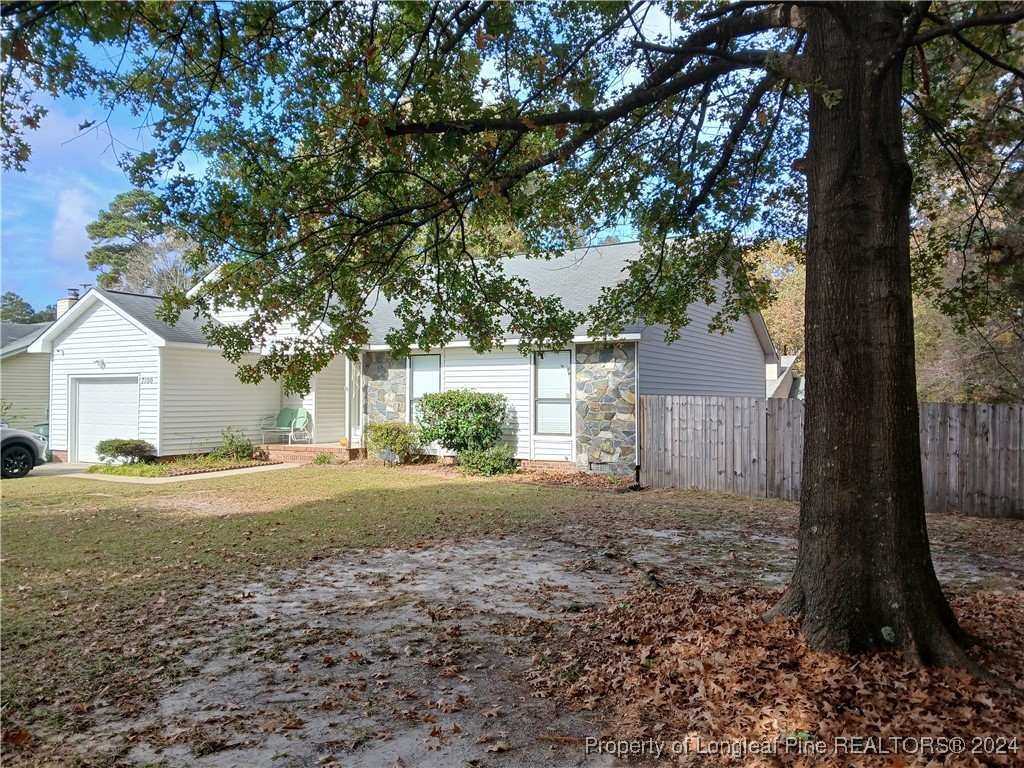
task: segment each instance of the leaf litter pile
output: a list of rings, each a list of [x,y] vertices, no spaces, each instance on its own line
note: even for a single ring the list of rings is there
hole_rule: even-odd
[[[689,586],[635,591],[615,605],[579,614],[566,637],[554,635],[534,658],[536,666],[531,680],[542,696],[552,695],[574,709],[601,711],[616,728],[602,735],[607,742],[655,755],[658,745],[664,761],[697,766],[977,766],[1024,765],[1024,593],[981,593],[950,600],[965,629],[984,640],[987,650],[974,649],[975,656],[1002,680],[986,681],[960,671],[917,668],[904,663],[896,653],[861,658],[812,652],[802,639],[797,620],[783,619],[768,623],[759,618],[779,599],[780,592],[753,587],[711,592]],[[934,736],[934,747],[921,740]]]

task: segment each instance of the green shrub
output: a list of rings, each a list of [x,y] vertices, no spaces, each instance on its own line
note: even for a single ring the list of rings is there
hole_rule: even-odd
[[[366,426],[365,431],[369,452],[371,456],[386,450],[392,451],[402,462],[407,462],[420,454],[420,431],[416,425],[400,421],[382,421],[372,423]]]
[[[466,451],[483,451],[491,447],[500,439],[508,408],[506,397],[502,394],[477,392],[465,389],[457,389],[439,393],[424,395],[417,406],[417,418],[420,425],[420,437],[426,443],[437,442],[445,448],[460,454]]]
[[[326,452],[319,452],[314,457],[312,463],[316,465],[328,465],[333,463],[334,459],[332,455]]]
[[[457,454],[457,460],[460,467],[469,472],[486,476],[498,475],[514,471],[517,463],[512,448],[504,443],[500,443],[484,450],[467,450]]]
[[[262,448],[253,444],[251,440],[242,433],[229,427],[222,430],[222,445],[208,454],[211,459],[218,460],[227,459],[241,461],[261,460],[267,458],[266,453]]]
[[[155,455],[157,449],[149,443],[140,439],[106,439],[99,442],[96,447],[97,453],[100,459],[108,463],[119,461],[123,463],[134,464],[151,460]]]

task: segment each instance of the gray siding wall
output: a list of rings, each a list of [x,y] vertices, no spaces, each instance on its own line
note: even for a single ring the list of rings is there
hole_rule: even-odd
[[[11,426],[32,431],[36,424],[48,422],[50,376],[50,354],[20,352],[4,359],[0,364],[0,395],[11,404],[11,412],[6,416]]]
[[[691,323],[681,330],[681,337],[670,344],[664,343],[665,325],[652,325],[644,329],[638,355],[639,391],[640,395],[693,395],[765,397],[765,354],[754,331],[750,318],[745,316],[735,323],[732,332],[725,335],[708,332],[708,323],[717,310],[716,306],[696,305],[689,308]]]

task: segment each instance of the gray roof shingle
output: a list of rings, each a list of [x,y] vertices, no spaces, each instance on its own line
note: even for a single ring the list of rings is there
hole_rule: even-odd
[[[44,330],[50,326],[50,322],[23,324],[11,323],[0,323],[0,353],[5,355],[28,347]]]
[[[98,288],[92,288],[146,328],[168,342],[207,345],[208,342],[201,328],[207,322],[203,317],[197,318],[187,312],[182,314],[174,326],[169,325],[158,318],[156,312],[163,300],[159,297],[121,292]]]
[[[584,312],[597,301],[603,288],[615,285],[627,278],[624,270],[639,253],[639,243],[631,242],[609,245],[588,247],[565,252],[563,256],[550,259],[530,258],[520,255],[507,258],[502,262],[506,275],[525,279],[537,296],[560,298],[564,307],[569,311]],[[395,302],[389,302],[382,298],[372,307],[368,324],[371,345],[382,345],[389,330],[399,325],[394,312]],[[624,327],[624,333],[639,333],[643,326],[631,324]],[[575,335],[587,335],[588,325],[577,326]],[[457,336],[455,340],[464,340],[465,336]]]

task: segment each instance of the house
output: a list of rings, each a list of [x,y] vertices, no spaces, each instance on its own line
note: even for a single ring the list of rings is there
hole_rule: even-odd
[[[512,409],[505,437],[526,466],[555,469],[576,468],[616,474],[633,474],[637,458],[637,396],[649,394],[707,395],[764,397],[766,364],[779,361],[760,313],[745,315],[728,334],[708,333],[708,323],[719,307],[696,304],[689,308],[690,322],[675,342],[665,343],[665,326],[632,324],[608,344],[588,336],[586,326],[577,327],[573,341],[563,349],[522,356],[511,338],[504,347],[481,355],[470,350],[467,340],[455,340],[443,349],[400,359],[392,355],[383,338],[396,321],[388,306],[379,307],[370,322],[371,341],[362,356],[362,401],[350,430],[356,438],[364,422],[409,418],[417,400],[428,392],[465,388],[504,393]],[[537,291],[559,296],[567,309],[583,312],[595,302],[602,288],[620,282],[624,266],[638,251],[635,242],[576,250],[554,260],[510,258],[505,271],[523,278]]]
[[[234,380],[234,368],[207,346],[198,321],[184,317],[171,329],[155,317],[156,299],[93,289],[32,346],[41,354],[52,350],[51,445],[56,455],[74,460],[94,460],[93,441],[99,436],[137,436],[152,442],[162,456],[214,447],[222,427],[235,426],[257,440],[259,420],[283,406],[302,406],[311,414],[314,444],[361,446],[363,426],[374,421],[413,419],[419,398],[428,393],[460,388],[503,393],[511,408],[504,438],[527,466],[633,474],[637,458],[637,404],[639,394],[668,394],[764,397],[766,365],[779,360],[759,313],[742,316],[729,334],[709,333],[706,326],[718,307],[699,304],[690,307],[691,322],[675,342],[665,343],[665,326],[631,324],[616,338],[604,341],[590,337],[582,325],[564,348],[522,355],[516,339],[506,339],[504,347],[477,355],[465,339],[455,339],[442,349],[399,357],[386,345],[385,336],[396,323],[392,305],[380,301],[369,320],[370,339],[358,362],[339,357],[313,378],[309,394],[285,396],[277,384],[243,385]],[[505,272],[525,278],[536,292],[559,296],[567,309],[583,311],[593,304],[603,287],[615,284],[638,245],[630,243],[582,249],[551,260],[508,258]],[[215,322],[238,323],[245,313],[225,311],[214,316]],[[116,422],[110,412],[122,403]]]
[[[803,399],[804,383],[804,378],[795,372],[795,365],[800,353],[793,355],[782,355],[779,364],[766,364],[766,397],[771,398],[783,398]]]
[[[12,427],[34,431],[37,425],[44,424],[48,421],[49,357],[28,354],[30,345],[49,327],[50,322],[29,324],[0,323],[0,395],[9,407],[4,417]]]
[[[93,288],[36,338],[29,351],[48,360],[50,377],[50,447],[56,461],[97,462],[96,443],[106,438],[140,438],[153,444],[159,456],[203,452],[220,444],[222,428],[237,427],[253,440],[261,438],[258,426],[262,417],[278,409],[281,391],[275,382],[246,386],[235,377],[235,367],[208,345],[199,320],[184,316],[173,328],[156,317],[159,298]]]

